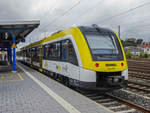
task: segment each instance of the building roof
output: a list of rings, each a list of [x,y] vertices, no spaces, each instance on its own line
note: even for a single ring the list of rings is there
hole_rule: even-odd
[[[142,45],[141,48],[150,48],[150,45]]]
[[[16,41],[16,45],[17,44],[22,41],[25,41],[25,37],[30,33],[36,28],[39,26],[40,22],[39,20],[34,21],[36,20],[32,21],[0,21],[0,48],[5,47],[11,46],[12,44],[12,36],[13,38],[12,34],[15,34]]]

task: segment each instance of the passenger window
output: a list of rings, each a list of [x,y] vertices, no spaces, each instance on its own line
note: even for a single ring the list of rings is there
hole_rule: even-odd
[[[68,40],[64,40],[60,42],[57,42],[44,45],[44,57],[42,58],[50,60],[55,60],[69,62],[73,64],[78,65],[78,63],[75,51],[73,45],[71,41],[67,39]]]
[[[67,61],[73,64],[78,65],[78,63],[76,55],[72,42],[69,40],[64,40],[62,43],[62,59],[63,61]]]
[[[52,53],[52,57],[56,60],[60,60],[60,43],[58,42],[56,43],[54,43],[53,46]]]
[[[44,55],[46,59],[53,60],[60,60],[60,42],[55,43],[49,44],[48,44],[44,46],[44,52],[45,50],[44,54],[46,55]]]

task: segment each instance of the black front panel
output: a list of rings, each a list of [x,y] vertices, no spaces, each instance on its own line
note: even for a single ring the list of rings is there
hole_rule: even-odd
[[[121,85],[123,83],[124,79],[124,78],[125,77],[121,76],[121,72],[97,72],[96,75],[96,86],[99,87],[107,87]]]

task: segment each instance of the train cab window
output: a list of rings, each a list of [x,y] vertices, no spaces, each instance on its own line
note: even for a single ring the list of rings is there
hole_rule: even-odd
[[[73,64],[78,65],[78,63],[76,55],[72,42],[69,40],[66,40],[62,41],[62,53],[61,58],[63,61],[67,61]]]
[[[95,61],[99,60],[97,61],[101,60],[103,61],[104,60],[123,60],[123,56],[120,45],[118,41],[117,37],[111,34],[86,34],[86,37],[89,47],[91,51],[92,57],[93,55],[93,59],[94,61],[97,60]]]

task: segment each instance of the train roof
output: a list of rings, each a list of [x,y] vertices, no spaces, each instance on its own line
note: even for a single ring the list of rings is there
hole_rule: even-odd
[[[82,33],[88,33],[86,32],[90,33],[95,32],[110,33],[115,33],[113,31],[107,28],[103,28],[98,26],[94,24],[95,25],[89,26],[77,26],[69,28],[69,29],[73,28],[77,28],[76,27],[80,29]],[[55,32],[49,36],[44,38],[41,40],[30,44],[26,46],[21,48],[21,50],[29,48],[34,47],[40,44],[45,40],[46,40],[51,36],[59,34],[60,33],[62,33],[67,30],[59,30],[61,31],[57,31]]]
[[[96,25],[94,26],[95,25],[91,26],[78,26],[78,27],[83,33],[90,32],[96,32],[109,33],[113,33],[113,31],[107,28],[103,28]]]

